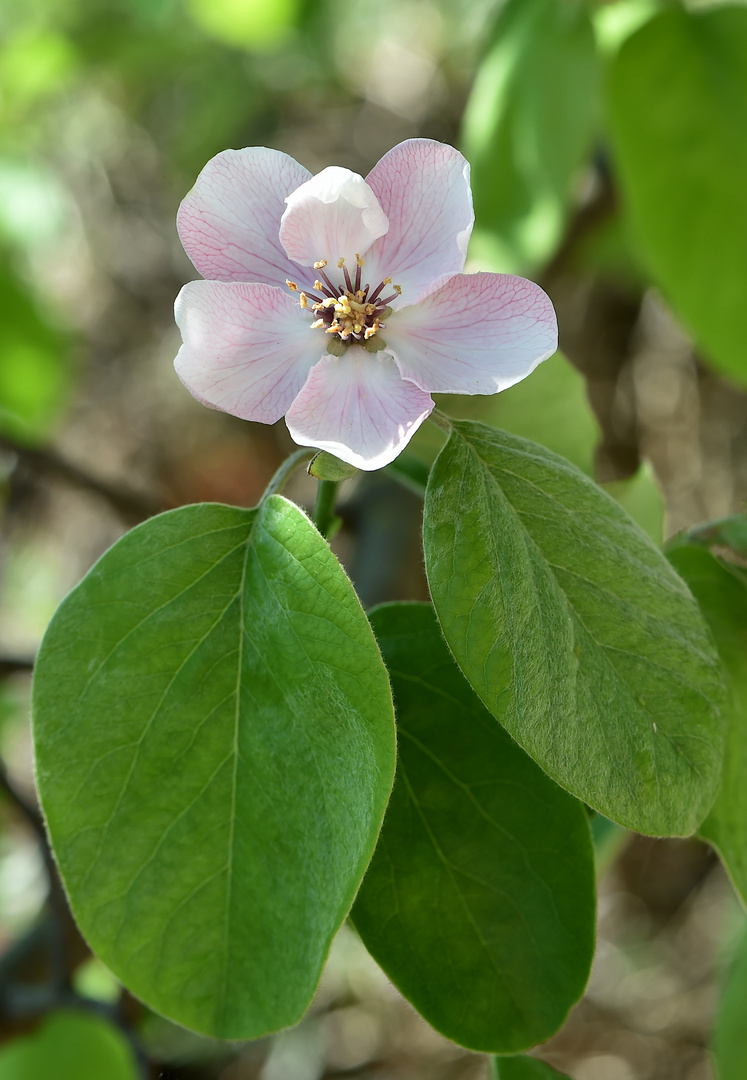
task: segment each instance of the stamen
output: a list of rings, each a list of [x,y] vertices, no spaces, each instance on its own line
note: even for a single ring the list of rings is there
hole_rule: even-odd
[[[305,309],[308,308],[308,299],[305,293],[301,292],[299,297],[300,303],[301,308]]]
[[[286,279],[286,284],[288,288],[292,291],[296,291],[298,287],[296,283],[288,279]]]
[[[312,323],[310,328],[313,329],[321,328],[324,324],[324,319],[320,318]]]
[[[327,260],[319,260],[312,265],[315,270],[320,270],[327,266]]]
[[[314,283],[314,287],[317,291],[322,293],[328,297],[334,297],[335,294],[335,290],[327,286],[317,279]]]
[[[391,284],[391,279],[392,278],[388,277],[383,279],[383,280],[369,297],[369,301],[372,302],[376,300],[380,293],[383,289],[385,285]]]
[[[338,261],[337,265],[338,269],[342,269],[345,261],[343,257],[341,257]]]
[[[315,263],[315,268],[320,269],[320,275],[322,279],[326,284],[331,295],[335,295],[337,292],[337,290],[325,273]],[[321,264],[326,266],[326,261]]]
[[[357,264],[355,280],[355,290],[350,291],[356,291],[360,290],[361,282],[361,272],[363,265],[363,261],[360,256],[360,255],[356,253],[356,262]]]
[[[343,271],[345,279],[346,284],[349,291],[353,292],[353,287],[351,278],[349,273],[347,267],[343,267]]]

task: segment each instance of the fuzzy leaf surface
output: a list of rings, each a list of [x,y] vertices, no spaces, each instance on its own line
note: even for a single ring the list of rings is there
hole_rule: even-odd
[[[543,769],[567,790],[619,824],[650,835],[687,835],[696,829],[714,802],[720,771],[725,690],[719,661],[696,602],[662,554],[617,503],[564,459],[527,440],[471,422],[455,422],[450,438],[432,470],[425,501],[424,544],[429,586],[444,635],[462,670],[487,707]]]
[[[375,844],[393,778],[395,747],[392,704],[387,675],[365,615],[339,563],[301,510],[278,495],[251,511],[211,504],[186,507],[149,520],[122,538],[63,602],[47,631],[38,660],[33,703],[38,782],[49,831],[75,916],[92,947],[124,984],[156,1010],[197,1031],[223,1038],[250,1038],[297,1022],[312,999],[332,937],[346,916]]]
[[[402,993],[439,1032],[476,1051],[511,1052],[527,1048],[555,1033],[584,989],[593,957],[595,922],[594,859],[585,809],[547,777],[495,721],[476,696],[449,654],[430,604],[390,604],[374,610],[370,618],[390,673],[397,712],[398,746],[397,778],[377,848],[356,900],[352,916],[366,946]]]

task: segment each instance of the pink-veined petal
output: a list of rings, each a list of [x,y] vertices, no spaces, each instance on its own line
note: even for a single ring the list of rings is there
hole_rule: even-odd
[[[175,360],[176,373],[190,392],[204,404],[248,420],[273,424],[284,414],[304,384],[309,371],[326,350],[326,341],[318,331],[310,331],[310,316],[287,291],[261,283],[195,281],[184,286],[176,299],[175,314],[184,342]]]
[[[372,243],[388,230],[388,221],[373,191],[361,176],[341,167],[332,166],[323,170],[287,196],[279,233],[280,241],[289,257],[303,266],[311,266],[318,260],[336,264],[341,257],[350,260],[368,250]]]
[[[299,270],[290,261],[279,240],[280,221],[285,208],[285,197],[308,180],[311,174],[290,156],[261,146],[221,152],[207,163],[181,205],[177,217],[177,226],[184,249],[199,272],[206,278],[221,281],[253,281],[282,286],[287,278],[295,279]],[[310,286],[313,282],[312,278],[302,283]]]
[[[469,177],[469,166],[462,154],[450,146],[430,140],[414,139],[399,144],[385,155],[366,178],[389,219],[389,230],[367,253],[362,278],[373,287],[386,276],[402,288],[402,297],[396,306],[412,304],[444,282],[449,276],[462,272],[474,220]]]
[[[312,369],[304,386],[286,415],[286,422],[292,438],[300,445],[318,447],[363,470],[376,470],[396,458],[434,406],[432,399],[412,383],[402,379],[393,360],[384,352],[373,353],[352,345],[341,357],[326,356]]]
[[[551,301],[539,286],[521,277],[488,273],[452,276],[447,283],[416,306],[403,308],[392,314],[381,334],[396,359],[402,375],[429,393],[492,394],[507,388],[529,375],[539,363],[557,350],[557,321]]]

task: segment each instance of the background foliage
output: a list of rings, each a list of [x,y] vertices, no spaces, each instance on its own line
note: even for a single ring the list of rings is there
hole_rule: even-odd
[[[91,956],[71,923],[34,813],[27,730],[28,666],[57,602],[114,539],[154,511],[205,499],[252,506],[290,445],[283,423],[267,430],[202,410],[179,385],[170,366],[179,341],[170,315],[173,296],[194,273],[179,247],[173,224],[176,207],[207,158],[228,146],[266,144],[289,152],[313,171],[335,162],[365,173],[393,143],[418,134],[458,144],[472,162],[477,222],[469,266],[531,274],[549,291],[558,310],[562,351],[524,383],[491,400],[444,399],[444,410],[532,438],[598,477],[656,541],[742,510],[747,486],[747,355],[741,323],[747,300],[747,138],[747,7],[584,0],[384,0],[380,3],[232,0],[6,0],[0,7],[0,499],[0,744],[9,794],[2,805],[0,927],[6,951],[0,965],[0,1075],[35,1076],[85,1041],[91,1058],[69,1066],[77,1077],[101,1054],[96,1075],[318,1080],[323,1074],[486,1077],[489,1061],[447,1045],[408,1011],[347,929],[337,940],[317,1004],[303,1025],[278,1037],[230,1049],[189,1037],[142,1009]],[[576,1080],[712,1076],[713,1063],[705,1048],[717,991],[742,914],[709,846],[701,842],[622,838],[596,822],[599,873],[623,841],[625,848],[601,881],[598,959],[586,999],[542,1056]],[[427,598],[419,551],[419,498],[387,474],[361,478],[343,489],[342,528],[334,543],[365,604]],[[745,717],[743,628],[745,547],[737,527],[687,532],[670,554],[701,604],[728,670],[736,715]],[[743,945],[729,979],[713,1045],[722,1080],[741,1077],[738,1029],[747,978]],[[394,470],[414,487],[444,440],[429,426]],[[723,852],[739,821],[719,802],[701,832]],[[517,1058],[491,1064],[498,1076],[546,1075],[534,1060]],[[745,741],[731,730],[733,785],[739,790]],[[365,906],[377,903],[372,884],[355,918],[365,939]],[[734,854],[730,872],[744,896],[744,867]],[[303,504],[314,492],[300,480],[293,495]],[[397,976],[371,940],[370,949],[397,983]]]

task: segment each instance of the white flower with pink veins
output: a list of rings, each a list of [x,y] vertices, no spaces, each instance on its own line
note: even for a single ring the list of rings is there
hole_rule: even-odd
[[[474,219],[467,162],[455,148],[434,141],[417,139],[398,144],[375,166],[366,179],[346,169],[332,166],[313,176],[287,154],[261,147],[221,152],[206,165],[178,211],[178,228],[185,250],[204,279],[183,286],[174,309],[184,342],[174,363],[180,379],[200,402],[248,420],[272,424],[283,416],[296,443],[325,450],[363,470],[377,469],[394,460],[435,406],[430,393],[494,394],[523,379],[557,348],[557,324],[551,301],[537,285],[517,276],[488,273],[462,274]]]

